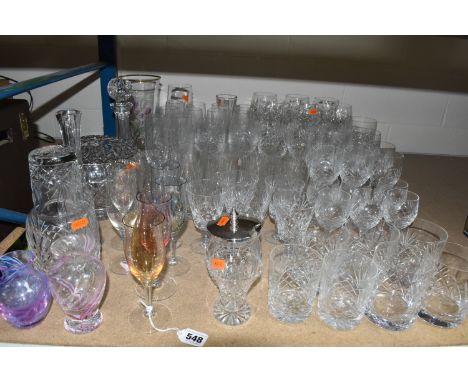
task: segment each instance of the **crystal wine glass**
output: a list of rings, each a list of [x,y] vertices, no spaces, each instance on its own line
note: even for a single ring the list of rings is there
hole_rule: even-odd
[[[222,214],[223,206],[222,189],[216,180],[208,178],[202,179],[196,179],[192,179],[187,188],[188,201],[190,205],[195,226],[203,235],[202,240],[198,239],[191,244],[191,249],[196,253],[201,254],[205,254],[207,248],[209,236],[207,229],[207,224],[209,221],[217,219]]]
[[[415,220],[418,213],[419,203],[419,195],[405,189],[398,189],[394,188],[386,192],[383,202],[383,214],[386,222],[394,225],[399,229],[407,228]]]
[[[190,269],[190,264],[186,259],[176,255],[177,241],[184,229],[186,224],[185,213],[185,196],[183,193],[183,188],[186,183],[186,179],[181,177],[167,175],[156,178],[155,183],[162,190],[171,196],[170,204],[171,214],[171,232],[170,255],[168,258],[168,271],[171,276],[180,276],[186,274]]]
[[[107,191],[108,197],[107,214],[109,219],[116,230],[121,240],[124,238],[124,231],[121,222],[124,215],[129,211],[133,204],[136,197],[137,189],[137,163],[127,160],[120,160],[110,165],[108,169]],[[129,274],[125,267],[126,263],[125,257],[121,256],[118,258],[113,258],[110,264],[109,269],[113,274],[124,275]]]
[[[157,326],[164,325],[170,320],[171,314],[169,310],[162,304],[153,305],[153,285],[156,280],[164,268],[166,253],[166,247],[164,244],[164,224],[165,218],[163,214],[158,212],[151,199],[146,195],[138,194],[137,199],[136,208],[125,215],[123,221],[125,232],[124,248],[130,272],[135,279],[144,287],[146,294],[145,300],[139,300],[145,308],[137,307],[129,313],[129,321],[132,326],[138,330],[142,330],[147,333],[151,333],[152,329],[149,319]]]

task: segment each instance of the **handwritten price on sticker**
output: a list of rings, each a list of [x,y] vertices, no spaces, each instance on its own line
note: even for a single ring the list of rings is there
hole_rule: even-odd
[[[219,221],[215,224],[219,226],[224,226],[229,222],[230,218],[227,216],[223,216],[218,220]]]
[[[213,258],[211,261],[211,268],[213,269],[224,270],[225,266],[225,262],[223,259]]]
[[[70,223],[71,230],[74,232],[75,232],[88,226],[89,225],[89,221],[88,218],[84,217],[80,219],[78,219]]]

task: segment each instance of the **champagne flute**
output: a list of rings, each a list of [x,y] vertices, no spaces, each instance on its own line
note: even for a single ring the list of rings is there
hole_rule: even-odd
[[[146,195],[139,193],[137,196],[136,208],[126,214],[122,220],[125,230],[124,250],[130,272],[135,279],[144,287],[146,294],[146,299],[139,302],[144,306],[143,310],[139,305],[129,313],[129,321],[132,326],[147,333],[152,333],[153,330],[150,321],[151,320],[155,326],[162,326],[166,325],[170,319],[171,314],[167,307],[161,304],[153,304],[152,300],[153,288],[153,284],[163,270],[165,264],[166,248],[164,244],[163,236],[165,218],[163,214],[158,211],[152,202],[152,198],[150,198]]]
[[[171,231],[170,254],[168,258],[168,272],[173,276],[180,276],[186,274],[190,269],[190,263],[185,258],[177,257],[176,255],[177,241],[186,226],[184,196],[182,192],[182,188],[186,183],[186,179],[181,177],[169,175],[159,177],[155,179],[155,185],[171,196],[170,208],[171,216]]]
[[[136,170],[137,166],[133,161],[127,160],[121,160],[112,164],[108,169],[107,192],[108,197],[107,204],[107,214],[109,219],[116,230],[121,240],[124,240],[124,230],[120,222],[125,214],[129,211],[133,204],[137,193],[137,174]],[[112,273],[120,275],[125,275],[129,273],[122,264],[125,265],[126,261],[124,257],[120,256],[121,257],[112,259],[109,269]]]
[[[169,251],[171,240],[171,229],[172,223],[171,204],[172,198],[170,194],[151,185],[144,194],[148,202],[154,207],[157,212],[163,214],[165,219],[162,225],[163,244],[167,252]],[[167,268],[166,266],[159,276],[154,281],[152,285],[154,289],[153,292],[152,297],[154,301],[160,301],[165,300],[173,296],[177,290],[177,284],[173,278],[167,276]],[[137,295],[141,298],[144,298],[146,294],[145,289],[139,284],[135,286]]]

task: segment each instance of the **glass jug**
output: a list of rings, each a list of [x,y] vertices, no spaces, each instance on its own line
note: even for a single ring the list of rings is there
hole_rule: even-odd
[[[239,325],[248,321],[251,315],[251,309],[247,301],[247,295],[252,285],[261,275],[263,271],[260,240],[261,222],[237,216],[234,209],[231,216],[223,216],[217,221],[209,223],[207,228],[212,233],[206,254],[206,265],[210,276],[219,289],[220,299],[214,306],[213,311],[214,317],[222,323],[228,325]]]

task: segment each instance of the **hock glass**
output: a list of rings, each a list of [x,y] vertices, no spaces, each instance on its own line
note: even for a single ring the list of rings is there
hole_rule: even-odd
[[[106,274],[105,267],[99,259],[79,252],[71,252],[71,254],[60,258],[48,272],[48,277],[54,298],[65,314],[64,326],[67,331],[76,334],[82,334],[91,332],[98,328],[102,321],[103,317],[99,309],[99,306],[103,297],[106,283]]]
[[[288,244],[277,246],[273,248],[270,254],[269,266],[268,305],[269,313],[278,320],[288,323],[297,323],[305,321],[311,314],[318,289],[319,282],[322,263],[322,256],[312,248],[299,245],[293,245]]]
[[[193,178],[188,185],[187,190],[188,201],[192,212],[193,221],[196,228],[198,230],[202,233],[202,238],[192,242],[191,247],[192,251],[199,254],[205,254],[208,244],[209,234],[207,230],[207,225],[209,221],[217,219],[221,214],[223,210],[223,204],[222,189],[217,180],[208,178],[202,179]]]
[[[383,216],[388,223],[394,225],[399,229],[403,229],[409,226],[415,219],[418,213],[419,203],[419,195],[405,189],[398,189],[394,188],[386,192],[383,201]]]
[[[186,178],[169,175],[156,178],[155,182],[158,187],[169,195],[171,196],[170,204],[171,214],[171,233],[170,254],[168,257],[168,273],[173,276],[180,276],[186,274],[190,269],[190,264],[186,259],[176,255],[177,241],[181,235],[185,227],[186,220],[185,217],[185,196],[183,193],[183,188],[186,184]]]
[[[145,300],[140,300],[140,304],[144,307],[137,306],[130,312],[128,317],[131,325],[138,330],[150,334],[153,330],[150,323],[151,319],[156,326],[165,325],[170,320],[171,314],[167,307],[161,304],[153,304],[153,285],[161,273],[165,265],[166,247],[164,243],[164,223],[165,219],[164,214],[160,213],[148,198],[139,194],[137,198],[136,208],[125,215],[123,219],[123,223],[125,230],[124,250],[131,275],[144,287],[146,295]]]
[[[121,223],[123,216],[129,211],[133,204],[137,193],[137,174],[136,163],[128,160],[121,160],[111,164],[108,169],[107,190],[108,201],[107,214],[109,219],[116,229],[122,241],[124,234]],[[120,256],[119,258],[115,258],[111,261],[109,269],[112,273],[123,275],[128,273],[122,265],[122,261],[126,264],[125,256]]]
[[[32,251],[13,251],[0,256],[0,316],[16,328],[26,328],[37,324],[46,316],[49,310],[52,299],[46,274],[41,271],[34,269],[33,264],[34,255]]]
[[[419,312],[419,317],[432,325],[445,328],[454,328],[461,324],[465,319],[468,313],[468,247],[455,243],[447,242],[437,265],[437,270],[433,277],[428,291],[424,299],[422,308]]]

